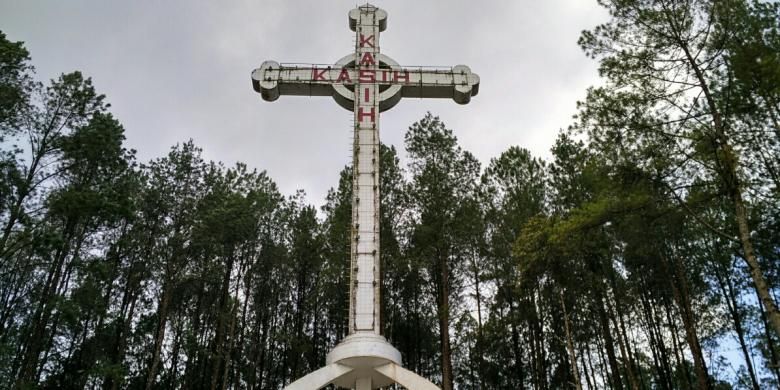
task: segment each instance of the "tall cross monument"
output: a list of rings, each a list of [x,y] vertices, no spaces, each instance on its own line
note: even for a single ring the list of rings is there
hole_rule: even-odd
[[[404,68],[387,56],[380,53],[380,33],[387,27],[387,12],[367,3],[349,12],[349,26],[355,33],[355,51],[330,66],[312,65],[286,65],[268,60],[252,72],[253,87],[266,101],[274,101],[281,95],[314,96],[332,96],[338,104],[354,113],[353,167],[349,302],[349,335],[328,354],[326,366],[305,376],[287,386],[286,390],[315,390],[331,384],[351,389],[369,390],[397,383],[411,390],[433,390],[439,387],[401,366],[401,354],[381,336],[380,305],[381,274],[380,270],[379,167],[379,113],[390,109],[404,97],[427,98],[450,98],[461,104],[466,104],[479,90],[479,77],[463,64],[444,69],[424,67]]]

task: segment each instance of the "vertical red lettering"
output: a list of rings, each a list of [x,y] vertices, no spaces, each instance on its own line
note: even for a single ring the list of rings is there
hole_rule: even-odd
[[[368,52],[364,53],[360,61],[360,65],[375,65],[375,61],[373,56],[372,53]]]
[[[361,82],[372,83],[376,81],[375,72],[374,70],[365,70],[361,69],[358,73],[358,78],[359,82]]]
[[[394,82],[399,82],[402,78],[406,84],[409,82],[409,71],[407,70],[403,70],[403,74],[402,74],[398,71],[394,71]]]
[[[360,34],[359,46],[361,47],[365,47],[367,45],[373,48],[375,47],[372,41],[374,37],[374,35],[369,35],[371,36],[366,37],[362,34]]]
[[[374,107],[371,107],[369,112],[365,112],[363,107],[359,107],[358,116],[358,122],[362,122],[364,117],[368,117],[370,118],[370,122],[375,122],[375,111]]]
[[[352,81],[349,75],[349,73],[347,69],[343,67],[339,76],[336,81],[337,82],[342,82],[346,81],[347,83],[351,83]]]
[[[385,70],[383,70],[382,73],[382,81],[384,82],[388,81],[387,78],[388,72]]]
[[[365,102],[369,102],[370,100],[370,90],[369,88],[365,88],[364,91],[364,100]]]
[[[315,66],[312,70],[312,77],[314,81],[316,81],[320,80],[325,81],[326,79],[324,76],[327,71],[327,69],[322,69],[324,70],[320,71]]]

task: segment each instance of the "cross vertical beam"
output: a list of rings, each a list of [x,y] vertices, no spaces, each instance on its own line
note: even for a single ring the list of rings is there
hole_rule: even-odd
[[[364,6],[349,15],[355,21],[354,28],[356,37],[355,42],[356,79],[354,86],[354,114],[353,171],[351,269],[350,286],[350,320],[349,333],[362,332],[372,332],[380,335],[380,295],[381,275],[380,271],[379,180],[379,87],[376,81],[376,73],[378,66],[380,23],[384,17],[377,8]]]

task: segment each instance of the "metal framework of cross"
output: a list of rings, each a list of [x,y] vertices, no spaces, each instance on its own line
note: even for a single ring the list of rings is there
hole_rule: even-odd
[[[349,335],[328,354],[326,366],[288,385],[288,390],[307,390],[318,389],[332,383],[338,386],[366,390],[398,383],[410,390],[439,388],[430,382],[401,367],[401,354],[381,336],[380,305],[381,274],[380,270],[379,223],[379,113],[390,109],[404,97],[425,98],[450,98],[461,104],[466,104],[478,93],[479,77],[463,64],[444,69],[424,67],[404,68],[387,56],[380,53],[380,32],[385,30],[387,23],[387,12],[367,3],[349,12],[349,26],[355,33],[355,52],[344,57],[331,66],[311,65],[285,65],[272,61],[266,61],[252,72],[253,87],[266,101],[274,101],[281,95],[314,96],[332,96],[338,104],[354,113],[353,167],[349,302]]]

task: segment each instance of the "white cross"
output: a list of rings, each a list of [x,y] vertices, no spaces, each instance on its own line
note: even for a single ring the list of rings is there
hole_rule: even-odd
[[[380,32],[386,30],[387,12],[367,3],[349,12],[349,26],[355,33],[355,52],[342,58],[334,66],[314,65],[283,65],[273,61],[266,61],[252,72],[253,87],[266,101],[274,101],[281,95],[312,96],[331,96],[343,107],[354,112],[352,231],[350,277],[349,336],[328,355],[328,366],[312,373],[289,385],[287,389],[308,390],[321,387],[331,383],[350,388],[357,386],[358,390],[374,388],[396,382],[412,390],[435,388],[431,383],[401,367],[400,353],[387,343],[381,335],[380,308],[380,286],[381,282],[379,236],[379,113],[392,108],[404,97],[425,98],[451,98],[460,104],[467,104],[479,91],[479,77],[464,65],[443,69],[424,67],[404,68],[387,56],[380,53]]]

